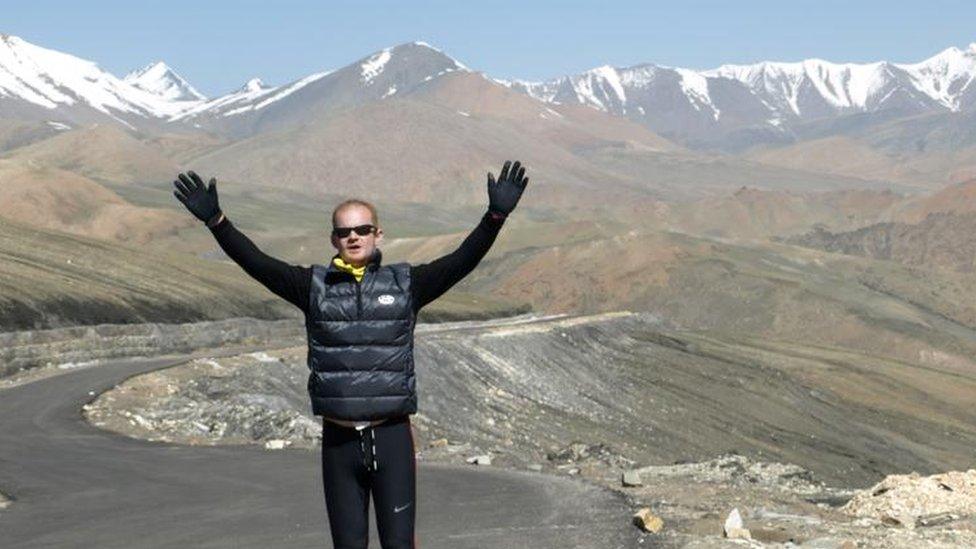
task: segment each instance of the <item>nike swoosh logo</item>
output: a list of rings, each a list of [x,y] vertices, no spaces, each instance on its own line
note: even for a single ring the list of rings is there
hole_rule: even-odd
[[[397,513],[398,513],[402,511],[410,506],[412,502],[407,504],[402,507],[396,507],[395,505],[394,512]]]

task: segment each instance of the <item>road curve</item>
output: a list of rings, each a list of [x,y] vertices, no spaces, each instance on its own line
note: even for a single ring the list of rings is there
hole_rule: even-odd
[[[119,360],[0,390],[0,490],[13,498],[12,506],[0,512],[0,546],[5,548],[50,547],[121,548],[166,547],[233,548],[250,547],[331,547],[322,489],[319,451],[298,449],[268,451],[256,446],[192,447],[133,439],[98,429],[82,419],[81,406],[130,376],[181,363],[183,356],[152,359]],[[418,543],[424,549],[505,548],[636,548],[641,534],[628,522],[631,512],[621,495],[567,478],[481,467],[471,468],[420,463],[418,467]],[[374,519],[371,515],[371,547],[379,547]]]

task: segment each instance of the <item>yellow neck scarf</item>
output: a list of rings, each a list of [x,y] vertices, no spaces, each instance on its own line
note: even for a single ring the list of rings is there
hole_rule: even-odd
[[[341,270],[353,274],[357,281],[360,282],[366,269],[366,265],[359,267],[346,263],[341,257],[337,256],[333,258],[333,264]]]

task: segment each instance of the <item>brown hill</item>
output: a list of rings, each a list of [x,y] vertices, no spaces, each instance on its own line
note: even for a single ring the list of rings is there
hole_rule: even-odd
[[[847,136],[834,136],[801,142],[785,147],[760,149],[747,153],[747,157],[760,163],[813,172],[817,172],[879,180],[890,180],[914,183],[925,181],[927,175],[910,170],[903,163],[907,160],[903,156],[890,154],[874,149],[868,144]]]
[[[976,177],[976,147],[961,146],[948,149],[922,150],[913,152],[904,150],[888,150],[874,145],[867,140],[846,136],[833,136],[797,143],[784,147],[759,149],[746,153],[745,157],[763,164],[813,172],[877,180],[884,180],[903,183],[923,189],[937,189],[944,185]]]
[[[976,212],[976,179],[971,179],[966,181],[949,185],[935,192],[909,200],[898,209],[895,220],[907,223],[919,223],[933,213],[941,213],[948,212],[962,214]]]
[[[180,166],[196,157],[211,151],[216,148],[228,144],[228,139],[207,133],[194,132],[192,133],[166,133],[152,136],[144,140],[145,144],[172,161],[176,165]],[[171,173],[167,181],[173,178]]]
[[[838,230],[853,229],[888,218],[892,209],[899,207],[906,199],[902,195],[886,190],[845,190],[818,192],[799,192],[768,190],[744,187],[728,195],[705,198],[694,202],[662,205],[660,217],[663,226],[690,234],[734,238],[763,238],[771,236],[801,233],[820,225]]]
[[[163,181],[172,180],[174,174],[178,172],[178,165],[165,156],[160,149],[147,144],[117,126],[102,124],[94,124],[87,127],[61,133],[47,139],[9,151],[0,157],[45,167],[56,168],[76,173],[100,182],[127,183],[145,181]]]
[[[0,330],[34,329],[103,323],[182,322],[243,316],[262,318],[280,318],[292,314],[294,307],[280,300],[257,283],[242,275],[237,266],[195,258],[189,255],[146,251],[139,247],[101,241],[74,235],[34,228],[0,218]]]
[[[0,159],[0,217],[45,229],[62,231],[89,237],[115,241],[143,244],[189,226],[191,219],[172,209],[147,208],[132,205],[107,188],[81,175],[51,167],[41,167],[31,161],[25,164],[18,161]]]

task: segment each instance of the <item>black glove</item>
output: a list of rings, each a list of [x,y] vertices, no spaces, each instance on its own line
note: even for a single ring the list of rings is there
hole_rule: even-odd
[[[506,161],[496,183],[493,174],[489,171],[487,184],[489,197],[489,211],[506,216],[515,208],[527,184],[529,179],[524,176],[525,168],[520,166],[520,162],[516,160],[513,166],[510,161]]]
[[[180,173],[174,183],[175,188],[174,194],[193,215],[205,223],[218,216],[221,212],[218,202],[217,191],[215,185],[217,179],[211,178],[208,187],[204,187],[204,183],[194,171],[188,171],[187,174]]]

